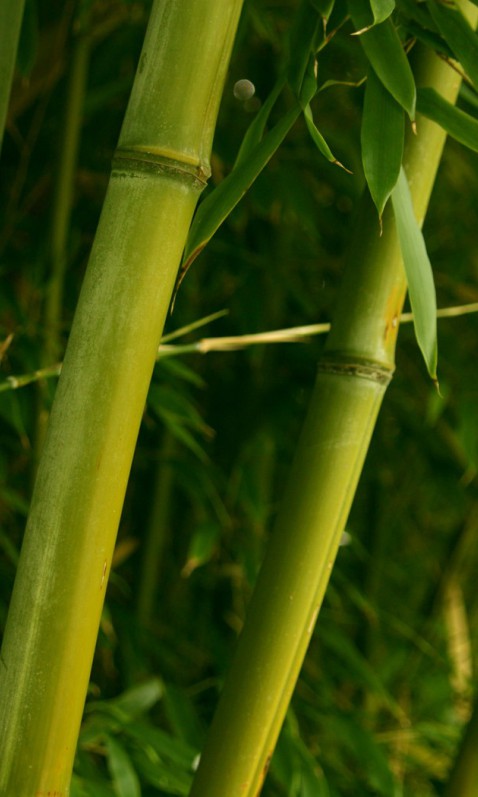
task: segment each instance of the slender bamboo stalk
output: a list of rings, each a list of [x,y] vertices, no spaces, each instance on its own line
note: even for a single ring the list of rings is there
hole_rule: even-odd
[[[60,339],[63,296],[67,257],[67,247],[74,193],[74,185],[86,86],[89,68],[91,41],[87,28],[89,14],[84,12],[78,21],[78,29],[72,44],[72,51],[68,79],[64,117],[53,201],[51,229],[50,252],[51,271],[49,278],[45,308],[45,332],[44,365],[55,362],[61,357],[61,343]]]
[[[0,56],[0,150],[2,144],[13,77],[24,9],[24,0],[3,0],[0,4],[0,33],[1,37]]]
[[[42,361],[45,366],[58,360],[62,356],[61,336],[62,314],[64,287],[68,255],[67,247],[74,193],[74,185],[86,86],[90,59],[91,41],[87,31],[88,20],[90,9],[86,9],[79,16],[77,23],[78,29],[72,43],[72,53],[68,77],[64,118],[61,128],[61,137],[57,170],[55,177],[49,248],[49,270],[44,311],[44,342],[42,354]],[[37,396],[37,416],[34,455],[32,459],[32,475],[34,480],[45,436],[49,413],[46,382],[41,380]]]
[[[209,172],[208,161],[218,107],[242,0],[155,0],[151,17],[113,168],[111,179],[70,337],[42,455],[4,637],[0,667],[0,796],[68,795],[73,758],[122,503],[150,378],[183,247],[197,199]]]
[[[383,216],[384,235],[379,238],[376,212],[368,198],[363,202],[333,323],[281,509],[248,612],[247,618],[189,797],[255,797],[260,792],[277,739],[323,599],[385,389],[393,373],[395,344],[406,286],[399,246],[390,209]],[[423,221],[445,140],[445,132],[426,119],[418,119],[418,135],[409,139],[404,164],[410,184],[417,220]],[[449,101],[455,101],[460,78],[433,53],[427,53],[418,68],[418,81],[437,88]]]

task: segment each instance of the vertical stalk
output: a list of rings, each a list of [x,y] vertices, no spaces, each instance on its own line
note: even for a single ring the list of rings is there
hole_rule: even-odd
[[[363,202],[332,327],[323,358],[280,513],[250,605],[245,624],[189,797],[255,797],[260,792],[326,589],[385,389],[392,375],[398,322],[407,287],[391,208],[383,216],[384,236],[379,237],[377,214],[368,197]],[[404,163],[410,186],[417,218],[422,224],[445,141],[445,131],[422,117],[418,121],[418,135],[409,137]],[[418,81],[434,87],[454,103],[460,78],[433,53],[427,53],[418,68]]]
[[[61,352],[61,341],[60,337],[63,296],[67,256],[67,246],[74,192],[74,186],[85,93],[89,67],[91,43],[87,28],[88,21],[84,14],[78,21],[79,27],[74,38],[67,86],[66,100],[62,130],[62,139],[59,149],[59,157],[53,201],[50,246],[50,270],[45,309],[45,340],[44,353],[45,365],[55,362],[59,359]]]
[[[44,312],[44,342],[42,356],[42,365],[47,366],[59,361],[62,353],[61,338],[63,295],[68,255],[67,247],[73,201],[76,169],[85,94],[90,58],[91,41],[86,29],[89,11],[80,15],[78,22],[79,28],[74,39],[66,92],[66,99],[53,198],[48,265],[49,269]],[[41,381],[38,386],[35,450],[33,465],[33,475],[35,475],[45,436],[48,419],[47,391],[45,381]]]
[[[7,622],[0,664],[0,796],[68,795],[71,770],[114,544],[140,421],[181,254],[195,205],[209,173],[209,156],[219,101],[241,7],[241,0],[155,0],[141,57],[121,134],[106,197],[70,337],[43,450]]]
[[[24,9],[24,0],[3,0],[0,4],[0,34],[1,38],[0,51],[0,150],[2,144],[13,77]]]

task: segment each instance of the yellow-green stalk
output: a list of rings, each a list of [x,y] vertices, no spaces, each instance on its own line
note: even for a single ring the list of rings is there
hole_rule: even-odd
[[[284,717],[315,625],[383,397],[394,368],[394,349],[406,287],[404,271],[392,214],[389,207],[383,217],[384,234],[380,237],[376,212],[370,199],[364,201],[348,260],[343,287],[294,462],[288,486],[233,661],[189,797],[256,797],[260,792]],[[417,219],[423,221],[445,141],[445,132],[427,119],[417,119],[418,136],[410,135],[404,161]],[[455,102],[461,78],[434,53],[427,53],[417,71],[417,82],[434,87],[451,102]]]
[[[209,173],[209,156],[218,107],[242,0],[155,0],[116,156],[107,194],[72,329],[43,450],[5,632],[0,665],[0,796],[5,797],[31,797],[35,795],[67,795],[78,733],[119,519],[143,408],[178,267],[194,208]]]

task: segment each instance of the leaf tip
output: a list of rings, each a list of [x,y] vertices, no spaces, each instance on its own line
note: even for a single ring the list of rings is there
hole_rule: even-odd
[[[369,25],[367,26],[362,28],[358,30],[351,33],[351,36],[360,36],[369,31],[373,26],[374,25]]]
[[[347,173],[351,175],[353,175],[353,172],[336,159],[335,159],[331,162],[335,165],[336,165],[341,168]]]

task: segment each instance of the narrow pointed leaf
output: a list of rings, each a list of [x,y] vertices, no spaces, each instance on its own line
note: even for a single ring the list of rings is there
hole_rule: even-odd
[[[478,36],[462,13],[454,4],[450,5],[432,0],[428,0],[428,8],[441,34],[455,54],[463,68],[478,89]]]
[[[386,203],[398,179],[403,155],[404,133],[404,111],[375,75],[373,69],[369,69],[365,92],[361,134],[362,157],[365,176],[374,202],[381,217]]]
[[[296,96],[300,99],[303,106],[311,100],[316,90],[316,82],[313,67],[315,60],[315,56],[320,40],[323,36],[323,23],[319,11],[307,0],[303,0],[297,15],[295,24],[291,32],[290,41],[290,55],[288,69],[288,78],[289,84]]]
[[[361,34],[359,38],[366,55],[376,74],[387,89],[413,120],[415,114],[416,92],[413,74],[396,29],[392,21],[388,19],[380,24],[372,27]],[[367,0],[351,0],[349,6],[351,17],[358,32],[370,27],[370,7]]]
[[[327,160],[344,168],[346,168],[339,162],[330,149],[325,139],[315,125],[312,112],[309,104],[304,110],[304,116],[307,128],[315,144],[321,153]]]
[[[234,165],[234,169],[241,163],[245,161],[250,154],[263,138],[265,129],[272,109],[284,85],[285,81],[282,77],[275,85],[248,128],[242,142]]]
[[[106,741],[108,767],[112,778],[115,792],[118,797],[141,797],[141,790],[139,780],[130,758],[123,746],[116,740],[112,737],[108,737]]]
[[[417,101],[417,108],[418,112],[429,118],[441,126],[450,135],[465,146],[478,152],[478,120],[469,114],[457,108],[445,100],[434,90],[430,88],[423,88],[418,90]]]
[[[297,119],[301,111],[299,104],[293,108],[265,135],[263,139],[249,154],[248,158],[243,160],[209,195],[200,205],[191,225],[179,278],[180,281],[193,261],[218,229],[253,183],[274,154]]]
[[[415,217],[411,196],[405,172],[402,168],[396,185],[392,193],[392,200],[400,246],[407,278],[410,302],[414,317],[415,334],[429,373],[432,379],[436,380],[437,355],[436,300],[434,281],[431,267],[422,233]]]
[[[395,8],[395,0],[370,0],[370,3],[373,15],[374,21],[374,25],[382,23],[384,21],[391,15]]]

